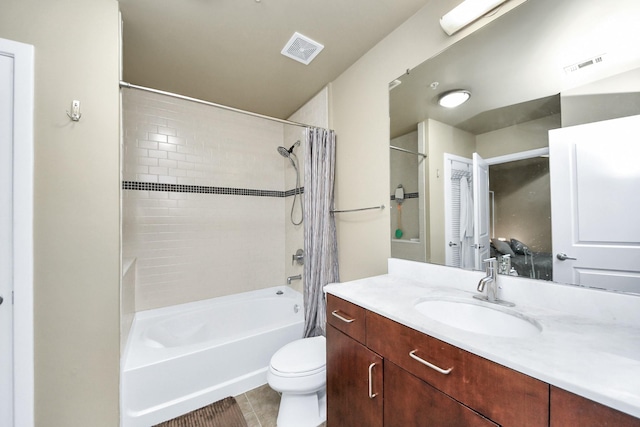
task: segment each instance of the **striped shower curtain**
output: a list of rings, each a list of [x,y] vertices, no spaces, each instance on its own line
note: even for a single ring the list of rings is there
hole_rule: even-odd
[[[304,251],[305,255],[304,274],[304,299],[305,317],[304,336],[311,337],[325,334],[326,310],[326,303],[323,288],[326,284],[339,281],[337,247],[336,230],[335,221],[332,212],[333,206],[336,140],[334,131],[316,128],[308,128],[306,134],[305,168],[304,177],[304,200],[305,204],[304,221]]]

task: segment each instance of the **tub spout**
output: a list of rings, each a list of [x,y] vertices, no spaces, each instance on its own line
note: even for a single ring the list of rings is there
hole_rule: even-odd
[[[287,284],[290,285],[293,280],[300,280],[302,279],[302,275],[300,274],[298,275],[296,275],[287,277]]]

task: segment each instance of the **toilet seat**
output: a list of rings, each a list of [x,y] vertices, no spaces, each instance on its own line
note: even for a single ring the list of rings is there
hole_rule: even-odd
[[[301,377],[314,375],[322,372],[326,370],[326,339],[322,336],[297,340],[287,344],[277,351],[271,359],[270,367],[271,372],[275,375],[283,377]]]

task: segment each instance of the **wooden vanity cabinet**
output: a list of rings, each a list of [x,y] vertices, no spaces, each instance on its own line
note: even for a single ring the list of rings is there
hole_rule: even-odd
[[[329,295],[327,301],[327,424],[334,427],[350,427],[354,426],[383,427],[383,359],[364,345],[365,337],[365,309],[333,296]]]
[[[375,313],[367,311],[366,318],[367,347],[379,354],[385,359],[385,387],[386,383],[386,363],[391,362],[454,399],[495,422],[507,426],[547,427],[549,418],[549,384],[505,367],[414,330]],[[385,396],[390,396],[390,391],[385,388]],[[432,367],[427,366],[424,362],[431,363]]]
[[[550,397],[550,427],[564,427],[569,426],[592,427],[640,427],[640,419],[634,417],[585,398],[556,387],[551,386]]]
[[[363,345],[332,326],[327,325],[327,425],[335,427],[353,427],[357,426],[378,427],[383,427],[383,361],[381,357],[370,350]]]
[[[640,427],[639,419],[548,384],[436,339],[332,295],[327,296],[327,426],[332,427],[412,427],[416,426],[463,427],[508,426],[549,427]],[[434,365],[429,367],[421,361]]]

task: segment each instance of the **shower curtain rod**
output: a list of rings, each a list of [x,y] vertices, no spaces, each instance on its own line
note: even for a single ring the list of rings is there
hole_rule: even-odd
[[[231,111],[255,117],[277,122],[288,125],[309,128],[316,128],[313,126],[307,125],[300,123],[291,121],[268,116],[219,104],[203,100],[182,95],[146,87],[137,85],[122,81],[120,81],[119,86],[125,88],[131,88],[145,91],[168,96],[184,100],[190,101]]]
[[[428,156],[422,153],[418,152],[411,151],[403,148],[391,145],[389,147],[394,150],[400,151],[406,153],[415,155],[420,156],[424,158],[427,158]]]

